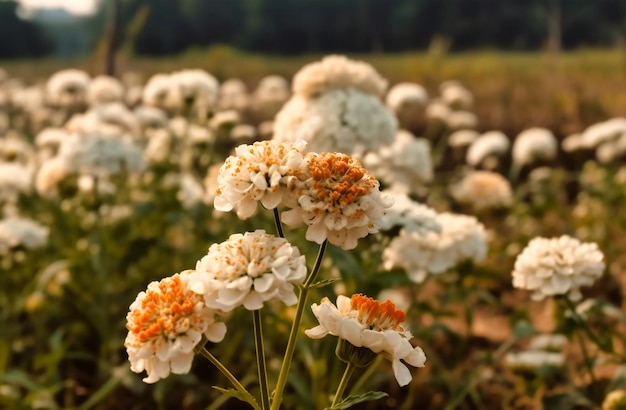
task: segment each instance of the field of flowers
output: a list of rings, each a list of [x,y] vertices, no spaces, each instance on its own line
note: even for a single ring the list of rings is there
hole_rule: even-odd
[[[509,85],[513,91],[487,93],[497,102],[480,100],[488,86],[505,90],[510,78],[495,77],[476,90],[468,77],[452,71],[445,79],[434,58],[423,71],[428,88],[397,59],[363,61],[336,55],[301,62],[298,68],[275,70],[253,82],[244,65],[229,71],[218,64],[232,58],[224,54],[208,69],[168,69],[159,64],[115,78],[91,75],[79,68],[63,68],[37,82],[15,64],[0,72],[0,408],[15,409],[384,409],[617,409],[626,407],[626,315],[624,311],[626,203],[626,117],[617,117],[626,99],[594,70],[588,78],[551,74],[539,80],[530,74]],[[519,107],[525,114],[511,115],[520,98],[528,103]]]

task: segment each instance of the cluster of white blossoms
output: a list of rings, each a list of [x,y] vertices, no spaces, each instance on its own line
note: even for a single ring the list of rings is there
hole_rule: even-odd
[[[466,161],[468,165],[475,167],[479,166],[484,163],[485,160],[492,158],[498,159],[508,153],[511,144],[508,137],[500,131],[489,131],[482,134],[472,142],[466,154]]]
[[[304,66],[295,74],[293,81],[293,92],[306,98],[314,98],[330,90],[352,88],[367,94],[371,94],[380,98],[384,95],[387,88],[387,81],[368,63],[353,60],[341,55],[331,55],[324,57],[321,61],[311,63]]]
[[[393,204],[386,212],[380,220],[378,224],[380,230],[390,230],[395,227],[399,227],[407,231],[424,235],[430,232],[440,233],[442,228],[437,219],[437,212],[433,209],[425,205],[412,200],[409,196],[404,193],[387,190],[383,190],[383,194],[393,200]]]
[[[520,166],[528,165],[538,160],[550,160],[556,157],[558,150],[558,143],[553,133],[549,129],[535,127],[527,129],[521,132],[516,138],[513,144],[512,151],[512,160],[515,165]]]
[[[431,182],[434,176],[430,145],[427,139],[415,137],[412,133],[404,130],[399,130],[394,141],[391,145],[381,146],[378,150],[367,153],[362,160],[364,164],[370,172],[387,185],[406,192],[414,193],[426,183]]]
[[[460,182],[450,187],[450,194],[457,202],[469,205],[474,209],[478,211],[492,209],[499,209],[509,207],[513,201],[513,194],[511,186],[508,180],[501,175],[497,173],[489,171],[473,171],[465,175]]]
[[[605,267],[604,256],[595,243],[584,243],[577,239],[569,236],[564,235],[557,238],[547,238],[539,237],[532,239],[516,259],[512,275],[514,287],[532,291],[532,300],[538,300],[557,295],[567,295],[572,301],[579,301],[582,297],[580,290],[581,286],[590,286],[603,274]]]
[[[169,277],[150,283],[146,291],[139,294],[134,302],[130,305],[126,327],[129,331],[124,343],[131,363],[131,370],[137,373],[146,371],[148,376],[142,380],[147,383],[153,383],[167,376],[171,373],[178,374],[188,373],[191,367],[194,355],[194,350],[203,337],[212,342],[222,342],[226,332],[226,327],[224,323],[216,321],[217,312],[207,307],[202,296],[197,294],[190,289],[190,279],[191,271],[184,271]]]
[[[68,107],[84,103],[86,98],[90,81],[90,77],[85,71],[74,69],[67,69],[56,72],[47,80],[45,91],[46,99],[47,103],[55,106]]]
[[[378,231],[378,222],[385,212],[392,204],[391,199],[381,195],[378,181],[363,168],[360,163],[347,155],[339,153],[307,153],[299,168],[293,171],[293,178],[289,185],[291,194],[286,205],[292,208],[282,213],[281,221],[290,226],[297,226],[304,222],[307,226],[306,239],[321,244],[325,240],[344,249],[352,249],[356,247],[358,239]]]
[[[195,271],[192,275],[190,288],[196,293],[203,296],[208,307],[228,312],[241,305],[250,311],[262,308],[264,303],[270,300],[282,300],[287,306],[297,302],[297,297],[294,292],[294,286],[303,282],[306,275],[305,257],[301,255],[297,247],[293,246],[285,239],[268,234],[262,230],[241,234],[234,234],[225,242],[211,245],[207,254],[197,262]]]
[[[428,274],[440,274],[455,266],[462,261],[469,260],[480,262],[487,254],[487,236],[484,226],[473,216],[448,213],[439,213],[436,220],[442,228],[440,232],[431,231],[423,234],[405,229],[401,229],[399,235],[392,240],[390,244],[383,252],[383,268],[387,270],[397,267],[405,270],[409,278],[416,283],[421,283],[427,278]]]
[[[355,348],[366,348],[377,354],[381,354],[391,362],[393,371],[399,386],[405,386],[413,379],[406,364],[417,367],[424,367],[426,359],[424,352],[420,347],[413,347],[410,341],[413,335],[404,327],[405,312],[397,309],[393,303],[389,301],[383,303],[362,295],[354,295],[350,298],[340,295],[337,299],[336,307],[328,298],[323,298],[320,304],[312,304],[312,310],[319,323],[316,327],[306,330],[305,334],[314,339],[319,339],[329,334],[348,342]],[[349,353],[345,359],[350,360]]]
[[[351,154],[361,151],[375,150],[381,145],[391,143],[394,139],[397,127],[397,121],[393,115],[384,105],[381,99],[388,83],[367,63],[351,60],[341,56],[330,56],[321,61],[305,66],[294,76],[293,85],[294,94],[275,117],[273,139],[280,141],[294,141],[301,139],[307,141],[309,151],[317,152],[334,151]]]
[[[159,73],[150,78],[143,91],[143,103],[150,106],[154,106],[170,110],[179,111],[189,109],[206,118],[206,114],[213,111],[217,105],[219,92],[219,83],[212,75],[205,71],[200,69],[187,69],[167,74]]]
[[[4,252],[12,248],[20,246],[27,249],[35,249],[47,245],[49,233],[49,228],[42,225],[36,221],[30,219],[17,216],[9,216],[0,220],[0,252]]]
[[[214,204],[216,211],[229,211],[236,209],[237,215],[244,220],[256,212],[259,201],[267,209],[275,209],[289,192],[287,187],[289,176],[295,170],[299,168],[303,160],[302,151],[306,145],[303,140],[294,144],[271,141],[263,141],[248,145],[241,145],[236,148],[235,155],[228,157],[219,172],[217,179],[218,186]]]

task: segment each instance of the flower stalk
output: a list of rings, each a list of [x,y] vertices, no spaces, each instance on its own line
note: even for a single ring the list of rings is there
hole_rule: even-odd
[[[311,286],[318,274],[325,251],[327,243],[325,240],[320,246],[316,260],[313,268],[300,290],[296,312],[290,333],[285,353],[281,367],[271,407],[271,410],[278,410],[282,402],[284,389],[286,385],[287,379],[296,345],[297,339],[301,324],[305,307],[307,303],[308,294]]]
[[[357,366],[351,362],[348,363],[338,387],[335,395],[331,405],[331,409],[334,409],[336,405],[337,405],[341,402],[344,393],[351,377],[355,370]]]
[[[264,346],[262,328],[262,321],[260,309],[258,309],[253,311],[253,322],[255,338],[256,354],[260,388],[262,409],[266,410],[270,408],[269,401],[269,391]]]

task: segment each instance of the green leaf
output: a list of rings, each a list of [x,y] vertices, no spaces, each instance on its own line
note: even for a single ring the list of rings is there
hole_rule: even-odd
[[[233,388],[226,389],[216,386],[212,386],[212,388],[220,392],[225,395],[232,397],[251,404],[254,408],[258,408],[258,404],[254,397],[249,394],[243,393]]]
[[[327,279],[321,280],[310,285],[310,288],[321,288],[329,285],[339,281],[342,280],[339,278],[334,278],[330,279]]]
[[[334,406],[326,408],[325,410],[341,410],[346,409],[356,404],[367,401],[371,401],[380,399],[388,396],[388,394],[384,392],[373,392],[369,392],[357,395],[352,395],[345,398],[341,402]]]

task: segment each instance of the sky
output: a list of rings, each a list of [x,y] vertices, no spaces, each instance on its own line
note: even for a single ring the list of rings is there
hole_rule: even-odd
[[[37,8],[64,8],[73,14],[84,15],[92,14],[95,12],[97,0],[17,0],[27,12]]]

